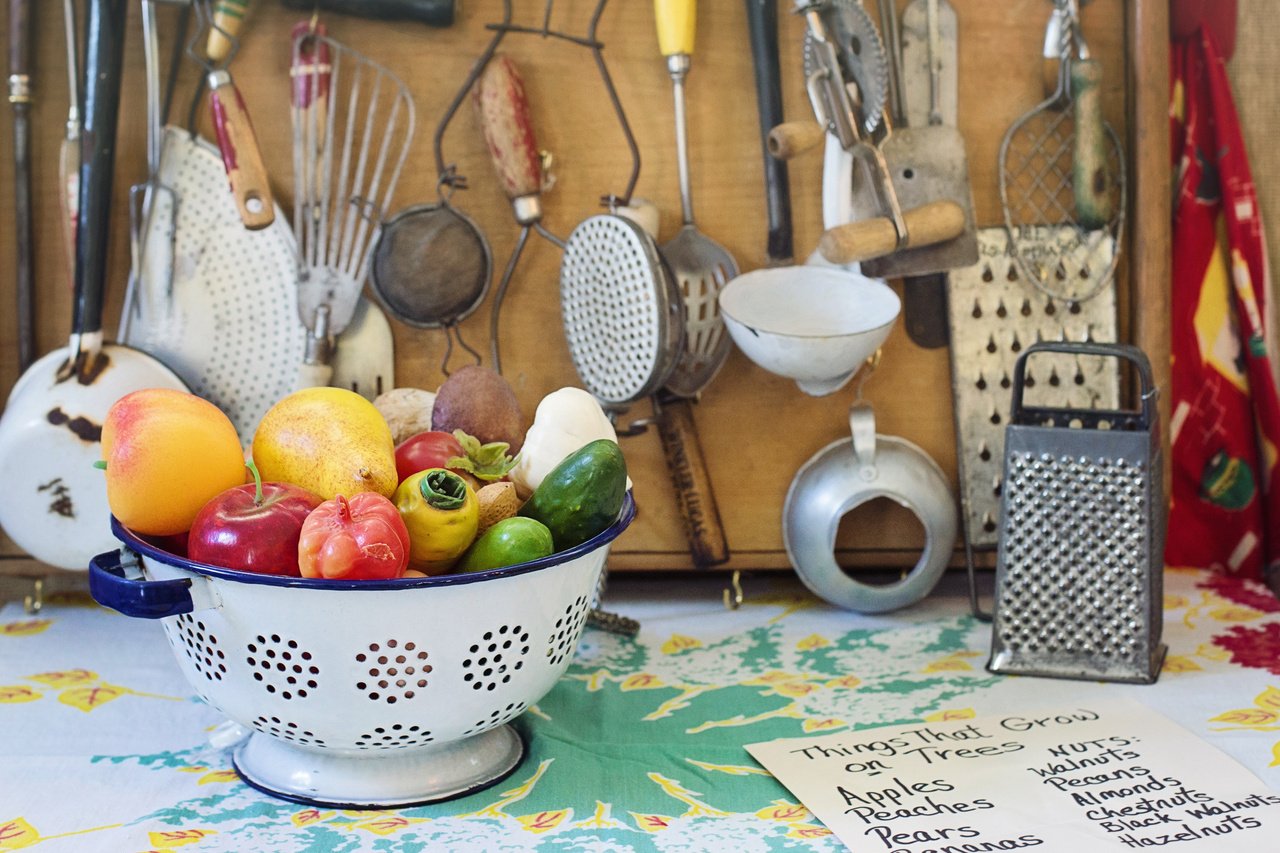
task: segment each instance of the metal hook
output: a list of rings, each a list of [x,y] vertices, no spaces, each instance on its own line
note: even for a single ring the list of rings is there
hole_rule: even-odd
[[[726,609],[732,610],[736,610],[740,608],[744,601],[744,594],[740,582],[741,573],[740,570],[734,570],[730,580],[730,585],[722,591],[723,602]]]
[[[33,588],[31,594],[24,597],[24,612],[29,615],[37,614],[42,610],[44,603],[44,580],[41,578],[36,578],[33,582]]]
[[[855,390],[854,404],[863,402],[863,387],[866,382],[878,367],[882,356],[882,349],[878,348],[872,355],[868,357],[858,375]]]

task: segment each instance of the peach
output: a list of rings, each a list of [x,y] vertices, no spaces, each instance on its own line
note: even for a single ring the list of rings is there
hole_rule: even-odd
[[[246,482],[243,451],[236,430],[227,416],[213,404],[191,393],[153,387],[128,394],[113,403],[104,422],[101,443],[106,468],[107,502],[114,517],[136,533],[153,536],[168,536],[185,533],[204,504],[223,491]]]

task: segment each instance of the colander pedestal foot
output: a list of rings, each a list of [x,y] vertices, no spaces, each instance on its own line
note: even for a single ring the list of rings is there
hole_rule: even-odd
[[[341,808],[378,808],[414,806],[457,798],[487,788],[512,774],[526,753],[523,739],[509,724],[459,740],[398,750],[337,751],[298,747],[281,738],[257,732],[235,750],[232,763],[244,782],[269,795],[308,805]]]

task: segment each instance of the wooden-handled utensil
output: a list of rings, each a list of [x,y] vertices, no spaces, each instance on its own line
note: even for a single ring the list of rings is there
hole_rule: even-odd
[[[964,209],[957,202],[942,200],[903,212],[902,217],[907,230],[906,245],[898,245],[898,236],[892,221],[884,216],[856,221],[830,229],[824,233],[819,243],[819,251],[827,261],[842,265],[882,257],[900,249],[932,245],[961,236],[965,232],[966,220]]]
[[[274,221],[275,211],[274,200],[265,166],[245,103],[227,68],[238,50],[238,25],[234,33],[226,29],[219,30],[217,19],[218,12],[211,0],[193,0],[200,26],[186,49],[188,54],[204,67],[216,139],[240,217],[246,228],[256,230],[268,227]],[[211,35],[220,32],[231,42],[218,60],[209,54],[203,55],[195,48],[202,38],[207,52]]]
[[[1115,201],[1113,178],[1109,166],[1109,154],[1101,106],[1102,66],[1096,59],[1076,59],[1070,65],[1070,82],[1075,123],[1072,182],[1077,222],[1083,227],[1089,229],[1102,228],[1111,220]]]
[[[661,253],[671,269],[685,306],[685,343],[675,368],[665,384],[665,393],[655,403],[659,432],[684,522],[686,535],[696,567],[719,565],[729,560],[729,550],[694,421],[691,402],[713,378],[729,353],[730,340],[719,312],[718,295],[725,284],[739,273],[737,263],[726,249],[699,231],[694,223],[686,125],[685,85],[695,41],[696,7],[695,0],[655,0],[655,16],[660,46],[673,87],[678,172],[683,224],[678,233],[661,247]]]
[[[499,54],[491,58],[472,90],[472,100],[498,180],[511,204],[514,217],[521,230],[492,300],[490,320],[490,353],[494,370],[501,373],[500,332],[500,314],[511,280],[531,231],[536,229],[554,243],[562,244],[541,227],[543,211],[541,197],[544,181],[542,156],[538,148],[524,83],[514,62],[507,56]]]
[[[233,46],[233,40],[238,38],[249,4],[248,0],[216,0],[213,10],[212,22],[205,52],[211,62],[221,63],[227,60]]]

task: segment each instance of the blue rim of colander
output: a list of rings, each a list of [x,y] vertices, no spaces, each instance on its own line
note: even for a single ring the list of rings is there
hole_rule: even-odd
[[[198,574],[231,582],[259,585],[334,590],[382,590],[462,585],[539,571],[577,559],[613,541],[631,524],[637,514],[632,490],[627,490],[618,518],[608,528],[585,542],[544,558],[486,571],[431,576],[374,580],[330,580],[261,574],[230,569],[197,562],[166,551],[148,542],[124,526],[113,516],[111,520],[111,533],[131,550],[158,562]]]

